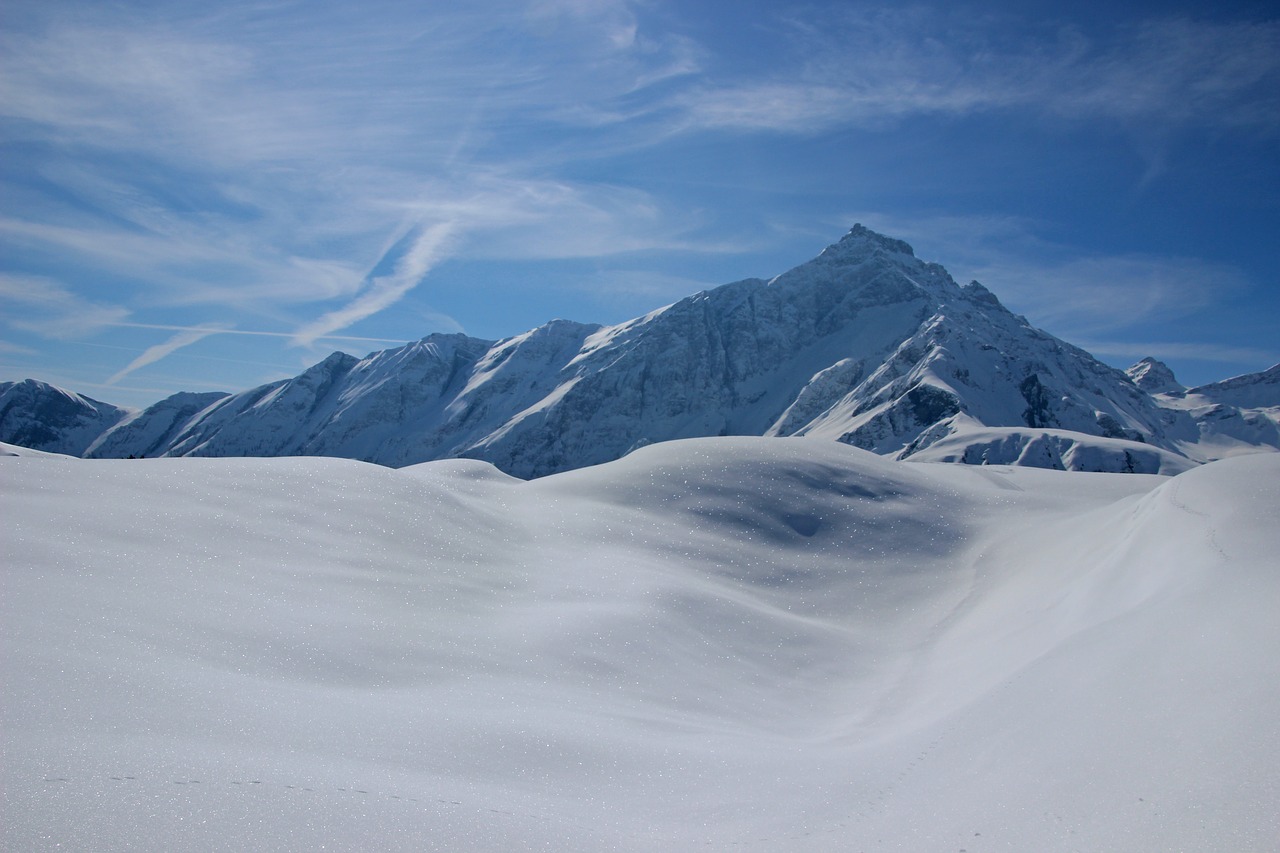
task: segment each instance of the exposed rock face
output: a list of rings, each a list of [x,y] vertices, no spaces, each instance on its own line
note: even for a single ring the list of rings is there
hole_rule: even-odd
[[[83,439],[62,451],[99,456],[149,455],[266,456],[307,454],[347,457],[396,466],[452,456],[484,459],[520,477],[534,477],[611,460],[650,442],[710,435],[812,436],[840,441],[903,459],[968,428],[997,427],[1062,430],[1153,446],[1184,455],[1197,436],[1196,418],[1184,411],[1158,404],[1149,389],[1182,390],[1166,367],[1148,358],[1125,374],[1029,324],[976,282],[960,287],[941,266],[918,260],[908,244],[857,226],[818,257],[768,281],[752,278],[703,292],[623,324],[605,327],[558,320],[496,344],[462,335],[438,335],[359,359],[338,352],[294,378],[233,395],[177,395],[140,413],[112,415],[81,424]],[[66,421],[31,415],[38,402],[27,400],[24,432],[0,432],[0,440],[52,450]],[[1217,400],[1276,392],[1273,378],[1192,390]]]

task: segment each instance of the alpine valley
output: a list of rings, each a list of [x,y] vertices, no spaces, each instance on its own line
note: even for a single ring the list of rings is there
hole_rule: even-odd
[[[1010,312],[980,283],[959,286],[941,265],[919,260],[909,245],[858,226],[816,258],[770,280],[748,279],[705,291],[620,325],[604,326],[558,320],[498,342],[445,333],[360,358],[337,352],[295,377],[237,393],[179,393],[140,411],[127,410],[34,380],[0,384],[0,442],[88,458],[336,456],[398,467],[449,457],[486,460],[510,475],[528,479],[615,460],[646,444],[703,436],[809,436],[837,441],[899,459],[1018,465],[1073,470],[1174,474],[1215,458],[1280,448],[1280,368],[1195,388],[1183,388],[1165,365],[1148,358],[1122,373]]]

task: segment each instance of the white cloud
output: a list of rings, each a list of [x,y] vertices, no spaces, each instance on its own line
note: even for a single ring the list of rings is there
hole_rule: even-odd
[[[562,27],[569,26],[594,32],[600,36],[604,47],[613,50],[626,50],[635,43],[638,26],[636,18],[629,5],[621,0],[534,0],[528,4],[528,21],[531,31],[544,37],[553,35]]]
[[[1275,130],[1280,127],[1280,21],[1211,23],[1180,18],[1142,22],[1121,46],[1089,55],[1063,68],[1061,74],[1043,81],[1047,107],[1071,115],[1103,115],[1160,121],[1254,126]],[[1048,90],[1050,84],[1059,86],[1057,93]]]
[[[458,229],[460,250],[470,257],[493,259],[552,259],[593,258],[652,250],[718,253],[743,250],[739,245],[692,236],[704,222],[696,212],[673,208],[642,189],[601,183],[587,184],[544,178],[530,178],[497,170],[475,170],[464,177],[424,183],[418,197],[401,205],[405,215],[417,220],[454,222]]]

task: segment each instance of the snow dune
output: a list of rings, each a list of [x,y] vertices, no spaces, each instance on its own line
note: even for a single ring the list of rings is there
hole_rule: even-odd
[[[895,462],[820,439],[708,438],[650,446],[616,462],[523,483],[476,461],[435,462],[397,470],[333,458],[82,460],[19,454],[0,459],[0,517],[4,524],[0,635],[3,849],[184,850],[966,850],[1271,850],[1280,836],[1280,618],[1280,455],[1227,459],[1171,477]]]

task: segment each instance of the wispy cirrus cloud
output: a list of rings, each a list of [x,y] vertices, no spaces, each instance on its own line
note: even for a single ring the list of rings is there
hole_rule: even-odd
[[[643,189],[607,183],[584,184],[551,178],[533,178],[500,170],[477,169],[464,177],[423,182],[418,197],[401,205],[406,215],[418,220],[451,222],[457,228],[459,243],[470,257],[490,258],[561,259],[601,257],[651,250],[700,252],[714,254],[739,249],[725,242],[692,236],[703,222],[696,212],[674,209]]]
[[[129,277],[140,289],[147,290],[153,304],[273,304],[314,301],[348,294],[360,284],[360,273],[353,263],[344,260],[300,257],[257,242],[248,229],[231,233],[217,226],[202,232],[198,224],[175,222],[172,228],[157,231],[121,226],[116,222],[45,223],[11,218],[0,219],[0,239],[21,250],[59,254],[62,264]]]
[[[76,17],[26,10],[29,20],[2,35],[4,74],[0,76],[0,113],[13,120],[7,133],[72,155],[35,162],[32,171],[59,190],[0,224],[0,239],[36,258],[59,257],[62,268],[108,269],[153,304],[227,304],[269,313],[284,305],[324,302],[366,291],[345,307],[302,325],[306,336],[351,316],[382,310],[403,296],[399,284],[384,280],[370,287],[361,270],[378,258],[406,213],[429,192],[435,219],[487,238],[449,244],[511,255],[534,247],[542,257],[668,246],[670,227],[638,213],[653,199],[633,190],[622,204],[619,192],[590,182],[546,178],[548,150],[538,138],[560,128],[576,104],[625,95],[697,69],[696,52],[687,38],[642,34],[630,4],[613,0],[563,0],[456,10],[352,9],[342,4],[320,5],[304,21],[271,9],[230,6],[213,15],[174,5],[133,21],[83,8]],[[532,214],[547,217],[534,240],[519,234],[503,248],[500,224],[522,219],[530,230]]]
[[[1065,25],[1028,32],[1024,22],[1017,28],[991,28],[991,19],[971,21],[933,9],[861,8],[818,25],[792,19],[786,31],[795,45],[792,61],[766,77],[720,82],[706,80],[672,98],[681,120],[689,128],[810,133],[841,125],[873,125],[910,116],[964,115],[1009,110],[1070,119],[1105,119],[1154,122],[1160,126],[1195,124],[1249,128],[1270,133],[1280,131],[1280,21],[1209,22],[1179,18],[1157,19],[1125,24],[1099,38]]]
[[[6,341],[0,340],[0,353],[20,355],[36,355],[37,351],[32,348]]]
[[[5,322],[12,327],[37,333],[46,337],[65,339],[93,333],[126,319],[130,313],[126,308],[94,301],[81,296],[46,277],[26,275],[0,274],[0,297],[9,309],[5,311]]]
[[[76,202],[73,207],[35,209],[0,224],[0,240],[83,269],[108,269],[156,305],[236,305],[270,315],[290,306],[353,300],[299,325],[299,342],[322,337],[393,305],[412,289],[400,278],[367,279],[363,271],[380,257],[405,216],[452,223],[458,237],[448,247],[493,256],[573,257],[667,247],[678,241],[647,192],[548,176],[547,150],[536,145],[536,135],[563,126],[576,105],[624,95],[697,70],[696,49],[685,37],[642,34],[630,4],[613,0],[561,0],[406,15],[402,7],[356,13],[338,3],[320,7],[305,21],[255,12],[234,6],[215,16],[168,11],[149,20],[123,21],[91,13],[8,34],[1,108],[30,138],[59,141],[86,156],[38,164],[40,174]],[[531,144],[511,136],[510,128],[534,131]],[[453,328],[457,321],[423,310]]]

